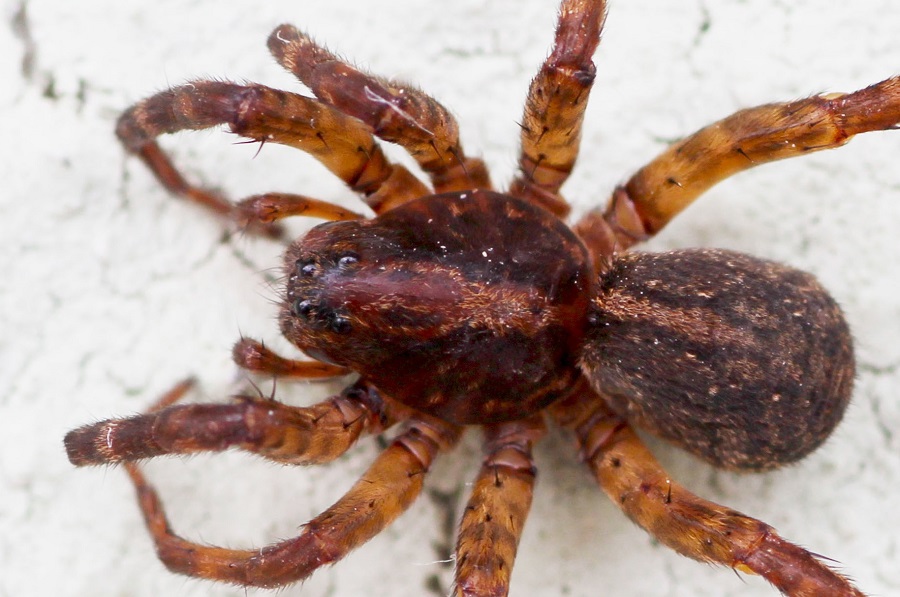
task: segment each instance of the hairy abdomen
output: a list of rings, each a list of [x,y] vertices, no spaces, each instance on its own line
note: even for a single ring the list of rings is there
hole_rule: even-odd
[[[812,275],[779,264],[728,251],[695,249],[660,253],[631,253],[618,257],[600,283],[580,364],[593,385],[616,411],[638,426],[724,468],[757,470],[773,468],[806,456],[826,439],[842,416],[850,397],[855,370],[849,329],[838,306]]]

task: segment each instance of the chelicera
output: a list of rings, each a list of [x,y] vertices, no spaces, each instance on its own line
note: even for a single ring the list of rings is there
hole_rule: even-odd
[[[850,335],[839,308],[811,274],[730,251],[694,249],[655,254],[626,251],[657,232],[712,184],[754,165],[841,145],[857,133],[895,128],[900,120],[900,78],[894,77],[853,93],[819,96],[743,110],[678,141],[615,190],[606,206],[567,226],[568,205],[559,192],[575,162],[606,6],[601,1],[563,0],[553,49],[531,85],[524,110],[518,174],[505,192],[494,191],[484,163],[463,153],[455,121],[441,104],[413,87],[372,76],[345,63],[291,26],[279,26],[267,42],[274,57],[313,91],[315,99],[258,85],[201,80],[156,94],[125,111],[116,131],[127,149],[142,159],[165,187],[256,233],[278,237],[278,219],[301,214],[330,220],[289,245],[283,258],[286,280],[279,318],[282,334],[313,360],[288,359],[245,337],[234,346],[234,360],[248,371],[299,379],[358,374],[348,389],[312,407],[290,407],[271,398],[244,396],[229,404],[175,404],[191,384],[175,386],[148,414],[85,425],[65,436],[69,458],[76,466],[123,462],[137,489],[140,506],[162,562],[174,572],[242,585],[275,587],[301,580],[379,533],[417,498],[432,461],[473,425],[483,430],[485,458],[460,524],[454,590],[457,595],[507,595],[517,544],[530,506],[536,473],[531,450],[551,423],[572,431],[582,458],[602,488],[629,517],[670,548],[690,557],[761,575],[787,595],[863,595],[851,582],[809,551],[784,540],[767,524],[698,497],[673,482],[633,432],[638,426],[726,470],[768,470],[798,460],[822,444],[838,423],[850,398],[854,367]],[[239,448],[275,461],[296,464],[325,463],[343,454],[363,433],[380,433],[398,427],[392,441],[348,494],[303,527],[298,536],[258,549],[227,549],[190,542],[172,532],[157,494],[136,465],[142,458]],[[360,195],[376,215],[370,219],[301,194],[269,193],[234,204],[185,180],[154,140],[164,133],[223,125],[251,141],[284,143],[311,153]],[[384,156],[375,138],[406,148],[430,180],[427,184]]]

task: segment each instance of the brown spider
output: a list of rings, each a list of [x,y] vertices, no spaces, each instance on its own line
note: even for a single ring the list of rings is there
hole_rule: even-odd
[[[77,465],[123,462],[137,489],[141,508],[163,563],[175,572],[244,585],[275,587],[303,579],[377,534],[412,503],[436,454],[452,448],[467,425],[483,426],[485,457],[460,525],[456,554],[455,595],[505,595],[536,477],[531,449],[550,422],[573,431],[582,457],[606,493],[631,519],[682,555],[761,575],[787,595],[863,595],[811,552],[783,540],[766,524],[693,495],[672,481],[631,429],[639,426],[722,468],[765,471],[797,460],[821,445],[839,421],[850,397],[854,367],[849,332],[838,307],[810,274],[726,250],[685,250],[659,254],[626,253],[627,248],[652,236],[711,185],[753,165],[841,145],[856,133],[893,128],[900,122],[900,78],[895,77],[859,91],[743,110],[679,141],[617,188],[605,209],[590,212],[570,228],[562,222],[570,208],[559,192],[575,162],[605,9],[603,1],[563,0],[553,50],[531,85],[522,122],[522,145],[518,174],[504,195],[493,191],[484,163],[463,154],[455,122],[444,107],[417,89],[371,76],[348,65],[290,26],[281,26],[268,38],[272,55],[315,93],[314,99],[255,85],[201,80],[157,94],[133,106],[119,119],[118,135],[168,189],[264,235],[279,236],[278,219],[302,214],[331,220],[290,245],[283,259],[287,280],[280,318],[283,335],[316,361],[287,360],[247,337],[234,346],[235,361],[246,370],[287,378],[319,378],[357,372],[360,379],[337,396],[305,409],[260,397],[241,397],[232,404],[174,405],[191,384],[178,385],[148,414],[87,425],[66,435],[68,458]],[[402,423],[392,442],[351,490],[293,538],[253,551],[212,547],[184,540],[171,531],[157,495],[134,463],[144,458],[238,447],[282,463],[325,463],[343,454],[363,432],[378,433]],[[309,197],[273,192],[234,204],[186,182],[153,140],[161,134],[222,125],[252,140],[292,145],[312,154],[361,195],[377,215],[373,220]],[[430,179],[430,186],[384,156],[374,137],[405,147]]]

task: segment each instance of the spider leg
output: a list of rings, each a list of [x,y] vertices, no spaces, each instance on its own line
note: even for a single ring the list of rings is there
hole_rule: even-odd
[[[539,416],[534,418],[486,427],[486,455],[461,521],[456,550],[455,595],[459,597],[489,595],[499,597],[508,594],[510,578],[519,541],[531,504],[536,473],[531,448],[546,432],[543,421]]]
[[[585,390],[552,407],[552,414],[561,425],[575,431],[582,456],[605,492],[632,520],[664,544],[681,554],[703,562],[723,564],[739,571],[759,574],[789,597],[865,597],[849,581],[808,551],[783,539],[767,524],[694,495],[673,481],[625,421],[610,410],[599,396]]]
[[[236,447],[275,461],[292,464],[319,464],[332,461],[352,446],[363,432],[379,432],[405,416],[405,409],[386,404],[377,391],[363,383],[358,383],[339,394],[309,407],[294,407],[269,399],[245,396],[232,403],[173,405],[190,388],[190,382],[183,382],[163,397],[151,412],[122,419],[111,419],[83,426],[68,433],[64,440],[69,460],[77,466],[82,466],[134,461],[163,455],[218,451]]]
[[[671,146],[632,176],[625,185],[617,189],[605,210],[590,212],[574,227],[597,256],[608,256],[654,235],[706,190],[723,179],[760,164],[841,146],[859,133],[897,128],[900,124],[900,77],[896,76],[853,93],[820,95],[791,102],[768,104],[740,111],[708,126]]]
[[[272,192],[249,197],[239,202],[235,208],[241,216],[237,219],[253,226],[266,225],[286,217],[301,216],[317,218],[333,221],[344,221],[364,218],[364,216],[337,205],[298,194]]]
[[[331,364],[313,360],[295,360],[282,357],[266,347],[262,342],[243,337],[235,343],[232,352],[232,358],[239,367],[246,370],[282,378],[317,379],[326,379],[349,374],[350,370]]]
[[[437,453],[452,447],[460,434],[459,428],[438,422],[411,421],[410,426],[389,445],[348,492],[331,507],[305,525],[298,536],[257,549],[240,550],[205,545],[188,541],[172,532],[158,495],[135,464],[126,462],[125,467],[134,483],[145,522],[155,542],[158,556],[171,571],[187,575],[248,586],[277,587],[304,579],[321,566],[335,562],[352,550],[376,535],[408,508],[420,493],[424,477]]]
[[[379,138],[402,146],[429,176],[437,193],[478,188],[490,189],[491,185],[486,167],[482,159],[465,157],[459,138],[458,124],[449,111],[435,99],[414,87],[363,72],[341,60],[328,50],[317,44],[306,34],[289,25],[281,25],[269,36],[268,47],[276,60],[312,90],[317,98],[362,121]]]
[[[569,176],[578,155],[583,117],[596,70],[591,59],[599,43],[606,12],[605,2],[593,0],[565,0],[561,5],[553,49],[530,85],[521,125],[521,148],[519,162],[519,172],[511,184],[509,193],[544,206],[560,217],[567,215],[570,208],[559,193],[559,189]]]
[[[261,142],[274,142],[295,147],[309,153],[356,191],[377,211],[387,202],[392,204],[428,194],[429,190],[402,166],[391,164],[365,126],[356,119],[314,99],[254,84],[242,85],[220,81],[197,81],[158,93],[132,106],[119,119],[115,132],[128,151],[141,158],[161,183],[172,193],[196,202],[229,219],[244,225],[253,214],[247,207],[239,208],[215,192],[194,186],[187,182],[155,140],[158,136],[183,130],[198,130],[225,124],[236,134]],[[298,196],[270,194],[267,199],[286,213],[299,213],[298,199],[309,201]],[[336,217],[346,210],[322,202],[314,202],[318,209],[330,217]],[[271,235],[277,235],[277,229],[264,222],[261,229]]]

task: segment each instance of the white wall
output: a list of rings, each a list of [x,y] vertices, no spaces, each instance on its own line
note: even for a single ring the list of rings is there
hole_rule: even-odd
[[[259,273],[277,265],[278,246],[239,237],[222,243],[222,227],[194,208],[168,198],[136,160],[126,158],[111,132],[121,109],[158,89],[198,76],[249,79],[294,90],[296,86],[267,55],[265,37],[278,22],[291,21],[372,71],[415,81],[456,111],[469,153],[484,155],[498,180],[509,180],[515,161],[517,125],[526,84],[550,45],[555,10],[553,1],[361,2],[218,2],[210,0],[145,2],[30,0],[25,33],[10,26],[18,3],[3,4],[0,31],[0,123],[0,273],[0,596],[245,595],[243,590],[172,576],[156,560],[123,472],[114,469],[74,470],[65,459],[60,440],[67,429],[96,419],[135,413],[185,374],[199,375],[206,400],[222,399],[237,376],[228,351],[240,332],[278,346],[270,290]],[[654,443],[673,475],[696,492],[772,523],[784,536],[835,559],[872,595],[898,593],[900,502],[900,264],[897,243],[900,220],[900,132],[862,137],[841,150],[765,167],[718,186],[660,236],[653,248],[700,245],[728,247],[783,261],[816,272],[844,306],[857,338],[860,370],[855,400],[844,424],[824,448],[791,470],[758,476],[724,474]],[[579,210],[604,202],[610,189],[672,140],[742,107],[825,91],[851,91],[900,72],[900,15],[890,0],[864,0],[827,9],[815,1],[683,2],[612,0],[579,168],[564,191]],[[764,582],[688,561],[655,544],[602,496],[574,458],[567,439],[557,434],[537,451],[542,473],[513,580],[513,595],[595,595],[601,587],[617,595],[728,596],[775,595]],[[257,545],[287,536],[346,489],[377,452],[371,439],[330,467],[290,471],[235,453],[148,466],[163,493],[175,525],[186,537],[235,547]],[[450,569],[431,563],[450,554],[432,545],[446,541],[439,501],[425,497],[390,530],[341,563],[278,595],[425,595],[424,580],[435,573],[447,585]],[[205,133],[164,139],[190,176],[219,186],[235,197],[267,190],[296,191],[352,205],[356,199],[316,164],[291,150],[268,145],[261,152],[222,133]],[[434,468],[431,488],[464,492],[478,461],[478,437],[474,435]],[[335,390],[335,386],[280,386],[278,396],[299,403]],[[34,59],[27,78],[20,68],[26,47]]]

